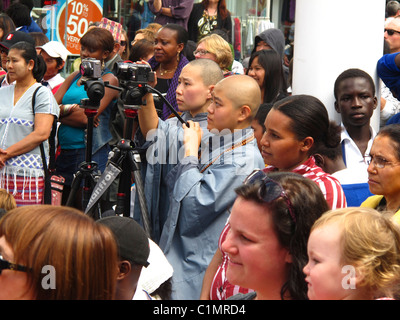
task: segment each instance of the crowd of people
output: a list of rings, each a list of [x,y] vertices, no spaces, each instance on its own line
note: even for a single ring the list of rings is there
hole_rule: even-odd
[[[376,65],[382,85],[375,83],[371,75],[361,69],[349,68],[339,73],[332,88],[334,107],[341,119],[340,124],[330,119],[326,107],[316,96],[291,93],[293,58],[289,62],[285,50],[288,41],[280,29],[271,28],[256,34],[253,49],[246,62],[237,60],[232,45],[232,19],[225,0],[180,1],[150,0],[145,4],[153,16],[149,23],[142,23],[143,6],[135,1],[133,14],[126,27],[114,19],[105,17],[92,23],[80,40],[80,55],[69,70],[65,70],[69,52],[61,42],[49,40],[30,16],[32,0],[15,0],[0,16],[0,50],[1,54],[0,103],[0,299],[160,300],[383,300],[400,298],[400,100],[400,3],[388,0],[384,34],[385,50]],[[141,164],[139,175],[122,177],[132,185],[130,208],[121,213],[116,211],[119,178],[114,181],[97,205],[98,216],[85,215],[84,192],[88,191],[86,182],[73,189],[74,179],[89,155],[100,174],[107,169],[111,150],[120,145],[121,139],[126,139],[138,150]],[[141,93],[141,104],[131,126],[125,113],[128,100],[112,87],[122,86],[119,67],[121,62],[149,67],[154,75]],[[96,97],[92,121],[81,102],[88,97],[87,80],[78,66],[90,57],[98,64],[105,91]],[[54,174],[64,179],[60,205],[46,203],[48,167],[54,151]],[[371,118],[380,104],[380,130],[372,128]],[[55,126],[57,130],[55,142],[48,140]],[[382,90],[381,101],[376,97],[376,87]],[[143,195],[135,186],[141,179]]]

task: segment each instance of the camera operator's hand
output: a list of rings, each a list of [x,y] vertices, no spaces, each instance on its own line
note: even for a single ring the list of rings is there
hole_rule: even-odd
[[[189,127],[186,126],[186,124],[183,124],[184,134],[184,139],[185,157],[192,156],[198,157],[198,152],[201,142],[201,140],[203,133],[199,123],[189,120],[188,123],[189,123]]]

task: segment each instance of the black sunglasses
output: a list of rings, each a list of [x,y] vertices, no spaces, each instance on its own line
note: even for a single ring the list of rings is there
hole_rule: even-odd
[[[120,45],[122,46],[126,46],[127,45],[127,41],[120,41]]]
[[[396,33],[400,34],[400,31],[398,31],[391,29],[385,29],[385,33],[386,31],[390,37],[391,36],[395,33]]]
[[[7,270],[7,269],[15,271],[19,271],[26,272],[28,271],[28,267],[24,266],[18,264],[12,263],[3,259],[3,258],[0,254],[0,275],[2,271],[3,270]]]
[[[281,197],[285,199],[292,221],[296,224],[296,218],[294,212],[293,205],[288,197],[286,192],[280,184],[267,176],[266,173],[261,170],[255,170],[245,179],[244,184],[253,184],[258,181],[262,181],[260,187],[258,191],[258,195],[259,199],[265,201],[263,202],[269,203]]]

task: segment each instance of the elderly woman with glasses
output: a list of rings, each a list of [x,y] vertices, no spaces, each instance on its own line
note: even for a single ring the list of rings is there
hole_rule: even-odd
[[[233,62],[233,54],[229,43],[225,40],[219,35],[215,34],[212,34],[203,38],[198,42],[196,50],[193,53],[196,59],[206,58],[215,61],[220,67],[223,72],[225,77],[233,74],[231,70],[231,66]]]
[[[267,174],[262,171],[257,171],[254,175],[246,179],[245,183],[235,190],[238,196],[233,206],[229,221],[230,228],[222,244],[222,248],[228,255],[227,263],[226,278],[230,283],[246,288],[254,289],[246,294],[238,294],[229,298],[235,300],[302,300],[307,299],[307,287],[302,270],[307,263],[307,243],[310,230],[314,222],[325,212],[329,209],[324,197],[317,184],[306,178],[297,174],[285,172]]]
[[[367,160],[368,165],[368,182],[370,190],[374,195],[366,199],[361,205],[363,207],[370,207],[380,211],[389,211],[394,212],[394,218],[400,224],[400,124],[393,124],[383,127],[375,138],[370,151],[370,155]]]

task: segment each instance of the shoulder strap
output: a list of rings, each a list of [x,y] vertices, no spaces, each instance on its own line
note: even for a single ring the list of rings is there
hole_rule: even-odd
[[[40,150],[42,159],[44,175],[45,184],[44,193],[44,203],[47,204],[51,204],[51,185],[49,173],[47,166],[44,148],[43,143],[40,143]],[[35,111],[36,95],[41,86],[38,86],[35,90],[32,97],[32,109],[33,115],[35,115]]]

